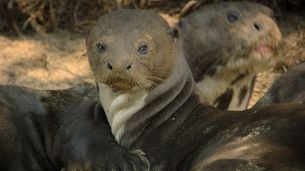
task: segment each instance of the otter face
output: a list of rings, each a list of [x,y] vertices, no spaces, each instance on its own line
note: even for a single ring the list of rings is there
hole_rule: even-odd
[[[167,31],[169,27],[165,20],[155,13],[141,10],[119,10],[108,14],[99,19],[87,39],[87,49],[90,65],[97,82],[102,83],[107,85],[117,92],[144,89],[151,89],[158,85],[168,77],[174,65],[175,57],[175,44],[173,39]]]
[[[196,66],[196,63],[207,63],[226,66],[230,68],[240,69],[240,67],[249,68],[250,72],[256,72],[268,68],[273,65],[277,58],[277,53],[280,48],[281,34],[279,29],[273,19],[273,13],[271,9],[259,4],[247,2],[232,2],[228,3],[224,3],[208,5],[204,6],[188,16],[184,19],[177,26],[180,34],[179,43],[186,53],[187,59],[191,66]]]
[[[228,12],[227,17],[229,22],[228,27],[229,32],[228,36],[233,40],[229,47],[227,47],[228,51],[231,49],[237,50],[232,55],[234,58],[230,60],[237,60],[241,58],[245,58],[255,64],[262,64],[260,65],[270,64],[269,66],[273,65],[278,53],[277,53],[280,48],[281,38],[281,33],[274,20],[269,16],[260,12],[253,13],[237,10],[233,11],[240,15],[236,21],[230,23],[230,16],[236,16],[232,12]]]

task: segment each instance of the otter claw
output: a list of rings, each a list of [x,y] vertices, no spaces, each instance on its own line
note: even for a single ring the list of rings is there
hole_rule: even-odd
[[[134,149],[136,150],[131,150],[130,153],[135,155],[139,158],[140,158],[141,161],[145,164],[146,168],[142,168],[146,171],[149,171],[150,169],[150,164],[148,160],[145,156],[145,153],[140,149]],[[133,163],[133,167],[135,171],[137,171],[137,169]]]

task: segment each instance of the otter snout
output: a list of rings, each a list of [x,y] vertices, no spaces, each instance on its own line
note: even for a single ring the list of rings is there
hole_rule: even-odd
[[[261,31],[262,27],[262,25],[260,23],[256,22],[253,23],[254,28],[258,31]]]
[[[106,64],[106,68],[110,71],[115,70],[113,71],[118,71],[122,72],[131,70],[133,65],[132,66],[132,62],[128,62],[121,64],[117,64],[110,61],[109,60]]]
[[[275,44],[279,44],[282,38],[281,33],[277,25],[273,19],[268,16],[262,14],[258,14],[255,16],[250,20],[249,21],[249,26],[253,29],[255,30],[254,34],[258,34],[262,36],[266,36],[269,35],[272,40],[273,41],[277,43]]]

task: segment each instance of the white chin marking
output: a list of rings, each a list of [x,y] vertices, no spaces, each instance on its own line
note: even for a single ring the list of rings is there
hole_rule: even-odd
[[[145,104],[145,100],[148,95],[148,94],[145,90],[139,91],[133,91],[121,93],[122,92],[113,92],[113,90],[108,86],[104,84],[100,83],[98,83],[100,100],[107,117],[109,123],[111,127],[112,132],[115,137],[116,141],[119,142],[125,130],[125,125],[128,120],[138,111],[142,108],[143,108]]]

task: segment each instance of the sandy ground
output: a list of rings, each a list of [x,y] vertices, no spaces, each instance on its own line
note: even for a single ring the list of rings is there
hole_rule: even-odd
[[[1,84],[11,84],[18,85],[40,89],[62,89],[86,82],[89,83],[94,83],[88,64],[86,53],[84,37],[81,35],[64,31],[56,31],[55,33],[49,34],[36,34],[31,36],[17,37],[5,36],[5,34],[0,34],[0,78]],[[285,47],[283,48],[283,52],[286,66],[291,67],[301,59],[305,60],[305,21],[304,17],[294,16],[289,16],[284,20],[279,22],[280,28],[284,36]],[[257,78],[253,95],[249,106],[254,104],[265,92],[275,78],[279,77],[279,72],[275,72],[273,68],[271,70],[260,73]],[[176,21],[174,19],[164,14],[163,16],[172,24]]]

